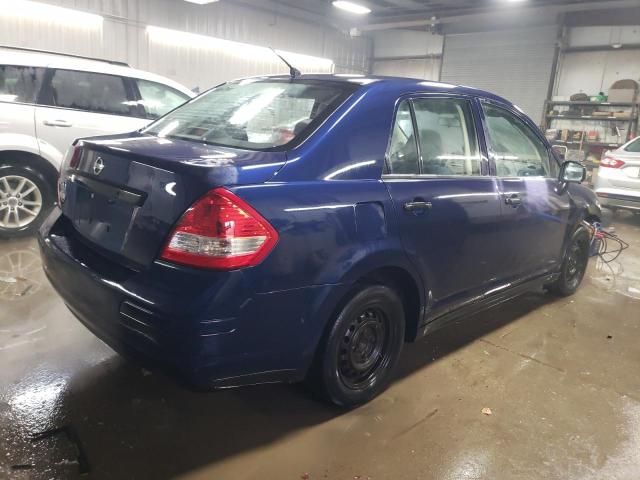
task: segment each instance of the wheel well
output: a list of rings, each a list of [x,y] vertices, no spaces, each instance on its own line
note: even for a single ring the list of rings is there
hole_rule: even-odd
[[[597,216],[592,214],[590,214],[586,216],[584,220],[589,223],[591,224],[596,223],[601,223],[601,219]]]
[[[28,152],[20,151],[9,150],[5,151],[0,151],[0,166],[4,165],[21,166],[26,166],[34,170],[43,175],[52,189],[52,193],[56,191],[56,185],[59,173],[57,169],[49,162],[40,156]]]
[[[383,267],[369,273],[357,282],[360,283],[369,283],[382,284],[391,287],[401,296],[406,317],[405,340],[412,341],[417,338],[421,307],[421,303],[419,289],[411,275],[404,268],[389,266],[391,267]]]

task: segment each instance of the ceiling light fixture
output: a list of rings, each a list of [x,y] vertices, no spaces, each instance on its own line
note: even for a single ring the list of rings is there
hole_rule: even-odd
[[[98,15],[42,3],[25,0],[12,0],[10,8],[1,10],[0,16],[5,16],[22,17],[40,20],[52,21],[76,27],[91,28],[98,28],[102,27],[103,21],[103,17]]]
[[[219,0],[184,0],[190,3],[198,4],[199,5],[203,5],[216,2]]]
[[[367,7],[353,2],[342,0],[336,0],[332,2],[333,6],[339,9],[355,14],[362,15],[371,13],[371,9]]]

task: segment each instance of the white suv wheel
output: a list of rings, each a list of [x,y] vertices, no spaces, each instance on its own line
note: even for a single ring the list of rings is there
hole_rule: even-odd
[[[42,193],[39,188],[34,182],[27,178],[19,175],[8,175],[0,177],[0,227],[8,230],[24,228],[33,222],[38,216],[43,206],[43,200]]]

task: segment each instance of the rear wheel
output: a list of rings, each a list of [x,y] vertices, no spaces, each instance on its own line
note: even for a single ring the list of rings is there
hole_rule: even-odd
[[[30,169],[12,166],[0,169],[0,237],[13,237],[33,233],[40,226],[54,201],[52,192],[47,182],[43,176]]]
[[[337,315],[331,329],[323,341],[308,379],[311,387],[332,403],[342,406],[353,406],[367,402],[383,391],[388,385],[403,346],[405,322],[402,301],[396,292],[388,287],[380,285],[364,287],[356,292]]]
[[[579,227],[572,236],[566,251],[561,269],[560,277],[554,283],[549,286],[549,290],[559,295],[564,296],[572,295],[576,291],[583,279],[588,264],[590,239],[589,234],[584,227]]]

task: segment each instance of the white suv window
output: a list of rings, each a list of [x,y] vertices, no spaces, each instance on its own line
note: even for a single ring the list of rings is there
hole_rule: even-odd
[[[39,68],[23,66],[12,66],[0,65],[0,102],[35,103],[39,91],[41,86],[45,70],[44,68]]]
[[[89,111],[96,113],[112,114],[128,116],[132,113],[132,103],[128,97],[124,79],[118,76],[86,72],[66,70],[55,70],[51,82],[49,98],[49,104],[60,107]]]
[[[141,99],[140,104],[146,109],[146,118],[152,119],[156,119],[164,115],[182,104],[190,98],[187,95],[172,88],[155,82],[139,79],[135,79],[140,93]]]

